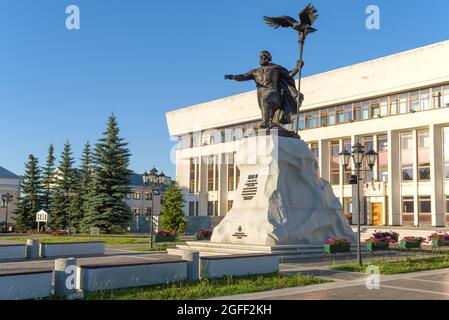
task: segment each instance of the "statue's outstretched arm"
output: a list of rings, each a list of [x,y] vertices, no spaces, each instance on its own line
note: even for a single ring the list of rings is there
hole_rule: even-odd
[[[252,72],[249,72],[245,74],[235,75],[225,75],[225,79],[228,80],[243,81],[247,81],[254,80],[254,76]]]

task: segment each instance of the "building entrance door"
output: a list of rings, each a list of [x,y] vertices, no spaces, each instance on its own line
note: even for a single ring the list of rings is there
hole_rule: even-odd
[[[382,222],[382,203],[373,203],[372,206],[372,216],[373,226],[379,226],[383,225]]]

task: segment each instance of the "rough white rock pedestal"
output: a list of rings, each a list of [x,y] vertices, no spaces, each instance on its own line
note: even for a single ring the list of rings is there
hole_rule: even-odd
[[[282,137],[273,135],[254,136],[243,139],[236,155],[236,163],[240,169],[240,182],[234,198],[233,207],[220,224],[215,228],[210,243],[272,246],[299,245],[322,245],[325,240],[330,237],[348,237],[354,239],[354,235],[342,212],[342,206],[334,194],[331,185],[320,177],[318,169],[318,164],[313,153],[303,141],[299,139]]]

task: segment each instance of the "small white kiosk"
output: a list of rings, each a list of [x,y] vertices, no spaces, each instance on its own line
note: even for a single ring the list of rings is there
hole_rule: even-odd
[[[40,223],[43,222],[44,222],[47,226],[50,218],[50,215],[45,211],[44,210],[40,210],[36,215],[36,221],[38,224],[38,231],[40,231]]]

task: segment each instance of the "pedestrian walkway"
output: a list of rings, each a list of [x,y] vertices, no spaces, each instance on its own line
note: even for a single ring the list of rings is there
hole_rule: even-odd
[[[449,269],[445,269],[396,275],[381,276],[380,281],[380,289],[368,289],[366,284],[368,275],[357,273],[342,272],[323,269],[315,269],[316,275],[334,281],[331,283],[263,292],[223,297],[217,298],[213,300],[449,300]]]

